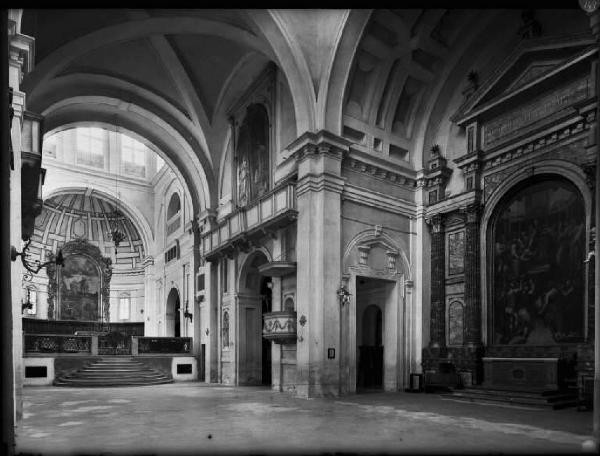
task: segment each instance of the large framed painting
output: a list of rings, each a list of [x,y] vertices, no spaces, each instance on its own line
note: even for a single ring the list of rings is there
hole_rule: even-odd
[[[581,195],[576,187],[566,180],[559,178],[546,178],[518,188],[501,201],[491,221],[488,233],[488,246],[493,260],[489,263],[491,283],[489,294],[490,298],[491,336],[493,344],[506,344],[549,345],[580,342],[584,339],[585,273],[584,264],[586,239],[584,202]]]
[[[65,259],[64,265],[60,270],[59,277],[59,285],[60,319],[65,320],[77,320],[98,321],[101,307],[101,278],[100,269],[98,265],[93,259],[86,255],[80,254],[72,254]]]
[[[99,248],[83,239],[76,239],[63,245],[61,249],[64,259],[64,266],[58,266],[51,264],[47,269],[48,279],[48,318],[54,320],[109,321],[110,301],[110,283],[112,275],[112,262],[110,258],[103,257]]]

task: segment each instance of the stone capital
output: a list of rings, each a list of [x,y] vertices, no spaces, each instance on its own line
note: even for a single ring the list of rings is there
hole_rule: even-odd
[[[435,214],[430,217],[425,218],[425,222],[431,227],[433,233],[438,233],[442,231],[443,231],[444,223],[444,215],[442,214]]]

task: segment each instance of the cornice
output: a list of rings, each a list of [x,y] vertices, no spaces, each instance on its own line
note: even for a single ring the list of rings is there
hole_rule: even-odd
[[[467,207],[478,204],[481,199],[481,190],[472,190],[474,191],[465,192],[452,196],[432,205],[427,207],[426,212],[426,218],[430,218],[436,215],[447,214],[454,211],[464,211]]]
[[[403,170],[401,174],[395,170],[390,170],[388,166],[381,166],[370,163],[359,158],[350,156],[344,159],[342,166],[346,170],[366,175],[372,178],[383,181],[387,183],[408,189],[413,190],[416,188],[417,182],[414,171],[409,175]]]
[[[324,173],[322,174],[308,174],[302,177],[298,182],[296,188],[296,196],[299,197],[305,193],[311,191],[315,192],[327,190],[338,193],[342,193],[344,187],[345,179],[339,177],[328,173]]]
[[[346,183],[342,195],[342,199],[352,202],[396,214],[401,214],[410,217],[414,217],[417,208],[415,203],[400,199],[391,197],[385,194]]]

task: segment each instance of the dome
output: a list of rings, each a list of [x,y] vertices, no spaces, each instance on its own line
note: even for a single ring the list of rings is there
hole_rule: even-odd
[[[98,247],[104,255],[113,259],[114,269],[118,270],[141,269],[145,253],[142,239],[138,230],[127,216],[120,210],[115,217],[116,204],[94,190],[87,189],[79,192],[65,193],[48,198],[44,202],[41,214],[36,218],[34,235],[32,239],[32,253],[42,254],[42,250],[57,251],[65,243],[75,239],[85,239],[92,244]],[[115,246],[110,237],[110,230],[109,223],[116,223],[119,228],[125,235],[125,239],[119,243],[116,259],[114,258]]]

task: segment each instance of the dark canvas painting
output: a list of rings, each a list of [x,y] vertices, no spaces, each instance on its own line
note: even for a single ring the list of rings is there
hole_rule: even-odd
[[[500,209],[492,230],[493,261],[492,266],[492,312],[493,344],[505,344],[550,345],[560,343],[581,341],[584,335],[584,298],[585,216],[583,201],[577,189],[571,185],[560,180],[538,182],[529,186],[510,197]]]
[[[59,287],[60,293],[60,318],[63,320],[83,320],[96,321],[99,317],[99,298],[101,285],[98,267],[92,259],[84,255],[73,254],[65,258],[64,266],[61,271]]]

